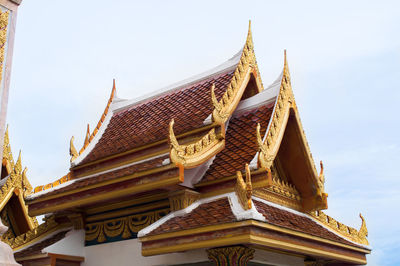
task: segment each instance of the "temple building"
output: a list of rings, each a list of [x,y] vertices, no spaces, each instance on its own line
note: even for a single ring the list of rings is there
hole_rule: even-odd
[[[22,171],[21,157],[14,163],[10,149],[8,133],[3,151],[3,170],[0,182],[0,210],[2,223],[10,229],[1,237],[13,250],[16,261],[23,265],[284,265],[366,265],[366,257],[371,251],[367,238],[368,233],[365,221],[360,213],[361,227],[357,230],[338,221],[323,212],[328,206],[322,161],[317,170],[306,139],[292,89],[288,64],[285,51],[281,73],[271,85],[264,87],[255,56],[250,25],[244,47],[229,60],[210,70],[157,91],[155,94],[132,100],[117,98],[115,80],[109,100],[94,130],[87,127],[83,146],[78,150],[74,145],[74,137],[70,141],[71,166],[64,176],[32,190],[28,180],[26,170]],[[39,225],[35,217],[44,215],[44,222]]]

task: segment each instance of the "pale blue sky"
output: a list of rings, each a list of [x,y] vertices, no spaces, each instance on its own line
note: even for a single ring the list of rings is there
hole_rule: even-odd
[[[399,214],[400,186],[398,166],[400,161],[399,127],[400,77],[400,4],[396,1],[258,1],[102,1],[34,1],[24,0],[19,9],[8,114],[12,148],[16,157],[19,149],[23,149],[23,164],[29,167],[28,176],[34,186],[52,181],[68,172],[69,162],[69,139],[74,134],[76,147],[80,147],[84,138],[87,122],[94,128],[104,108],[112,86],[112,79],[116,77],[118,97],[133,98],[208,69],[228,59],[242,47],[246,36],[248,20],[252,20],[253,36],[257,58],[264,85],[271,83],[282,70],[283,49],[287,49],[293,87],[303,124],[315,161],[324,160],[329,208],[327,212],[345,224],[358,228],[360,224],[359,211],[364,214],[370,234],[369,239],[373,249],[372,255],[368,256],[369,265],[399,265],[400,261],[397,254],[400,244]]]

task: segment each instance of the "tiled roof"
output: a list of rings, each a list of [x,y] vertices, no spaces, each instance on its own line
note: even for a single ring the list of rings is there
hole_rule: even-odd
[[[297,215],[291,212],[280,209],[256,200],[253,201],[258,212],[260,212],[266,219],[268,223],[282,227],[302,232],[319,237],[346,244],[356,246],[358,246],[346,240],[313,221],[309,218],[299,215]]]
[[[166,221],[147,234],[146,236],[161,234],[197,228],[212,225],[224,224],[239,221],[233,213],[233,211],[227,196],[210,202],[206,202],[201,204],[188,213],[181,216],[174,217]],[[266,219],[265,223],[281,227],[290,229],[337,242],[359,247],[359,246],[345,239],[330,231],[313,220],[313,218],[287,211],[281,208],[278,208],[255,199],[253,200],[256,210]]]
[[[41,254],[43,249],[54,244],[55,243],[63,239],[69,230],[67,230],[55,234],[52,236],[34,244],[31,246],[15,253],[14,252],[14,256],[17,258],[21,258],[34,255]]]
[[[256,131],[257,123],[261,123],[261,134],[264,135],[270,119],[273,107],[273,103],[267,105],[261,106],[237,115],[231,118],[226,135],[226,142],[224,150],[219,153],[213,161],[213,162],[203,178],[202,181],[208,181],[230,176],[235,175],[236,171],[240,171],[244,169],[244,165],[252,160],[258,150],[258,147],[256,139]]]
[[[195,228],[211,225],[227,223],[236,221],[236,218],[232,212],[228,199],[229,198],[223,198],[208,203],[202,204],[190,212],[190,213],[183,216],[175,217],[171,219],[164,223],[148,234],[149,235],[154,235],[158,234],[183,230]]]
[[[151,100],[114,113],[105,131],[98,142],[92,150],[81,163],[82,164],[102,158],[109,155],[124,152],[139,146],[165,139],[168,135],[168,125],[173,117],[175,121],[174,131],[178,134],[198,128],[202,126],[205,119],[211,114],[212,110],[210,91],[212,84],[215,83],[215,94],[219,100],[231,80],[234,70],[228,71],[208,78],[197,83],[162,95],[157,98]]]
[[[136,172],[138,172],[153,168],[162,166],[163,161],[170,157],[167,155],[160,157],[126,167],[113,171],[101,174],[95,175],[91,177],[79,179],[74,180],[72,183],[56,190],[52,190],[44,194],[42,194],[47,196],[61,193],[67,191],[75,189],[84,187],[92,184],[96,184],[104,181],[121,177],[133,174]],[[43,196],[41,195],[34,198],[38,199]]]

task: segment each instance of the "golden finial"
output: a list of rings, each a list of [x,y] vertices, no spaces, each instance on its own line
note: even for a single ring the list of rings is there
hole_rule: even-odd
[[[19,155],[16,163],[14,167],[14,173],[18,174],[21,173],[22,169],[22,164],[21,153],[21,149],[19,152]]]
[[[253,42],[252,37],[251,24],[251,20],[249,20],[248,32],[246,40],[246,45],[248,46],[249,50],[253,50]]]
[[[75,160],[78,156],[78,153],[75,147],[74,146],[73,142],[74,140],[74,136],[72,136],[70,142],[70,150],[69,150],[71,158],[70,160],[71,162]]]
[[[244,210],[248,210],[252,208],[252,200],[251,202],[252,191],[251,176],[250,169],[248,164],[245,165],[246,179],[246,183],[243,179],[243,177],[240,171],[237,171],[237,180],[235,188],[235,191],[238,197],[240,203]]]

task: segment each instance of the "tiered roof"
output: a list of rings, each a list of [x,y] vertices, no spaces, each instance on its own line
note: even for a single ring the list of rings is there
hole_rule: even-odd
[[[107,222],[98,221],[99,217],[118,225],[118,233],[109,231],[108,235],[113,242],[120,233],[122,239],[135,236],[140,227],[131,224],[134,215],[125,211],[126,218],[115,217],[112,211],[119,212],[122,205],[137,214],[136,208],[152,212],[150,199],[165,208],[165,200],[169,201],[169,215],[152,224],[144,223],[147,227],[139,233],[144,256],[204,247],[237,244],[246,244],[290,251],[289,241],[296,241],[292,248],[295,253],[310,256],[317,256],[354,263],[365,263],[365,254],[369,253],[366,237],[367,233],[364,220],[360,231],[348,227],[323,214],[322,210],[327,208],[327,195],[324,190],[324,176],[322,171],[318,174],[307,143],[292,90],[288,65],[285,52],[282,74],[271,85],[264,89],[255,57],[251,31],[249,30],[245,44],[239,53],[221,65],[197,76],[170,86],[153,95],[130,101],[117,98],[115,82],[105,110],[94,131],[87,130],[83,146],[78,153],[71,140],[71,168],[68,174],[55,182],[35,188],[35,193],[26,197],[30,215],[39,215],[51,212],[66,218],[72,213],[80,217],[78,224],[83,225],[87,214],[87,231],[94,232],[89,238],[92,244],[97,236],[99,243],[106,241],[103,231],[107,230]],[[152,215],[151,221],[159,219],[161,215]]]

